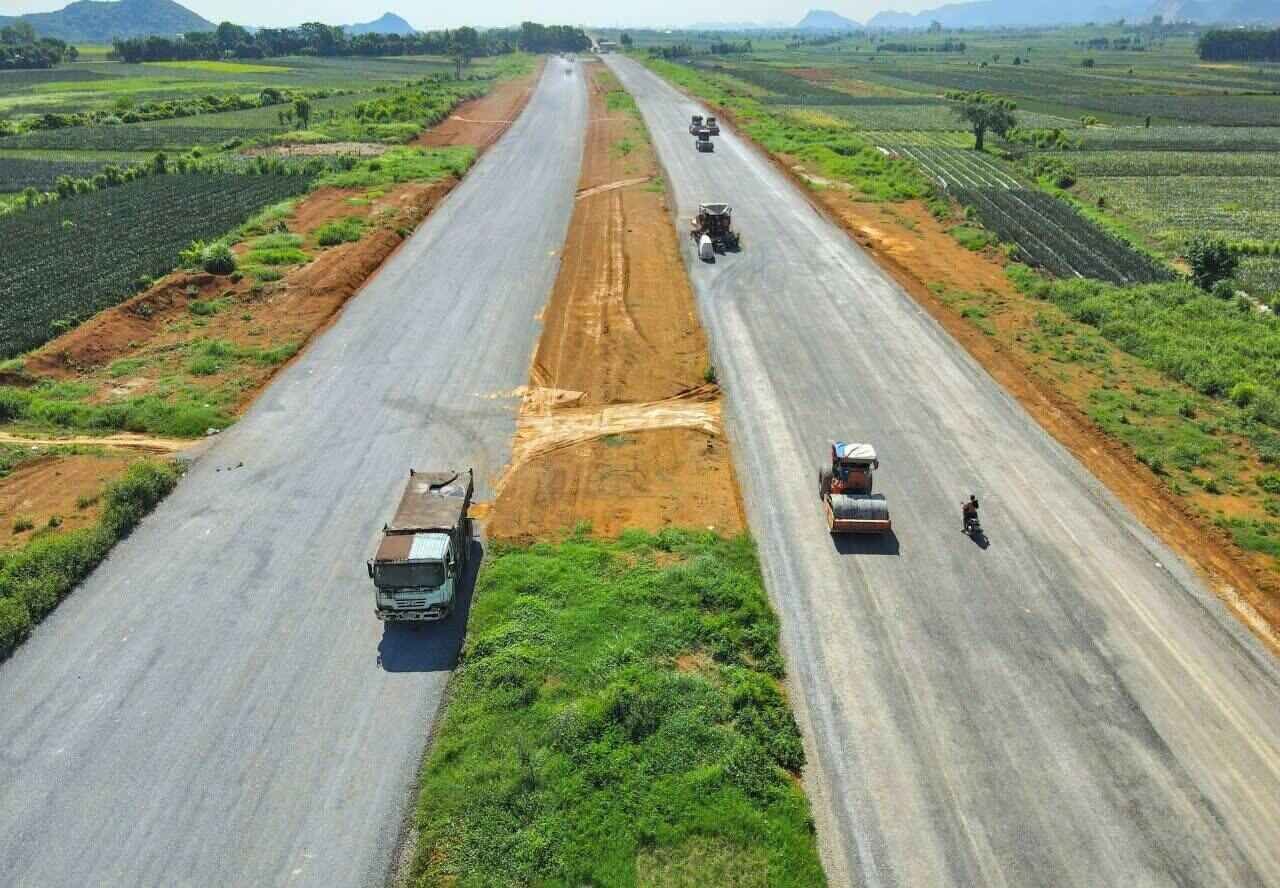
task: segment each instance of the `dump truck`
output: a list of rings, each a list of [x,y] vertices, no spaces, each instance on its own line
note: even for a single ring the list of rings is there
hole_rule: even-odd
[[[714,144],[711,140],[710,133],[704,128],[696,132],[695,141],[695,147],[698,152],[714,152]]]
[[[864,443],[848,443],[837,441],[830,444],[830,465],[819,469],[819,495],[831,533],[884,533],[890,531],[892,526],[886,499],[883,495],[873,494],[873,472],[880,466],[874,446]]]
[[[726,203],[704,203],[699,205],[698,214],[692,219],[690,234],[698,248],[700,257],[706,259],[714,258],[714,252],[722,252],[726,250],[737,250],[740,246],[740,238],[737,232],[732,229],[731,222],[732,208]],[[713,251],[711,256],[706,255],[706,249]]]
[[[465,574],[471,538],[469,510],[474,488],[473,469],[463,471],[423,472],[410,469],[408,481],[393,519],[384,525],[382,538],[375,555],[367,564],[369,575],[375,586],[375,612],[378,619],[385,621],[433,621],[447,619],[453,608],[460,579]]]
[[[703,127],[703,116],[698,114],[691,115],[691,122],[689,126],[689,133],[696,135]]]
[[[717,121],[714,116],[707,116],[703,125],[706,130],[712,135],[720,135],[720,129]]]

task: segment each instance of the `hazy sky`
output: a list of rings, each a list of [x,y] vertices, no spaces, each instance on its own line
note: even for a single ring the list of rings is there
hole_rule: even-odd
[[[427,4],[392,0],[308,0],[302,3],[297,0],[177,0],[210,21],[230,20],[244,25],[281,26],[316,20],[337,24],[372,20],[388,10],[399,14],[417,28],[426,30],[462,25],[499,26],[526,20],[608,26],[680,25],[701,21],[778,21],[790,24],[798,21],[811,6],[800,0],[791,3],[777,0],[739,0],[731,5],[720,0],[653,0],[641,5],[613,0],[540,0],[535,4],[513,0],[477,0],[462,4]],[[882,9],[912,11],[941,5],[948,0],[845,0],[828,7],[829,0],[814,0],[814,4],[862,22]],[[0,0],[0,14],[48,11],[66,6],[68,0]]]

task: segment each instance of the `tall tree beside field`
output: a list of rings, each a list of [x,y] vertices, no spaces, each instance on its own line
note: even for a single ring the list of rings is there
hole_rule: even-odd
[[[979,91],[975,92],[954,91],[947,93],[947,98],[959,103],[953,106],[953,111],[972,128],[975,138],[975,150],[981,151],[984,147],[986,133],[991,132],[1002,137],[1015,127],[1017,122],[1014,112],[1017,106],[1011,100]]]
[[[312,107],[309,101],[305,98],[297,98],[293,104],[293,110],[295,115],[303,129],[308,129],[311,117]]]
[[[454,60],[456,68],[456,79],[461,80],[463,67],[469,64],[479,51],[480,43],[479,36],[475,29],[468,27],[461,27],[451,33],[448,44],[448,54]]]

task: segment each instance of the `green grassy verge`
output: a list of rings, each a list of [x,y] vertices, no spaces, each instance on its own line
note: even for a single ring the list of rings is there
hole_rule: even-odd
[[[0,423],[12,423],[27,429],[60,429],[94,433],[125,431],[172,437],[200,437],[210,428],[223,429],[232,423],[229,414],[208,403],[209,393],[188,388],[105,403],[91,403],[83,399],[92,392],[91,386],[82,391],[75,385],[44,382],[29,388],[0,387]]]
[[[726,540],[712,534],[667,530],[655,536],[631,531],[615,542],[575,535],[560,545],[541,544],[491,551],[479,579],[461,662],[452,679],[450,704],[423,773],[416,818],[420,833],[411,878],[418,886],[559,885],[815,886],[824,884],[807,803],[796,777],[804,761],[801,741],[784,696],[777,623],[766,599],[753,545],[747,537]]]
[[[358,188],[369,188],[392,185],[410,181],[435,182],[452,175],[461,178],[476,159],[476,149],[467,146],[425,149],[410,147],[392,149],[381,156],[361,161],[351,169],[331,173],[318,180],[315,187]]]
[[[1276,351],[1274,319],[1233,301],[1218,300],[1180,283],[1121,288],[1092,281],[1051,281],[1018,264],[1007,271],[1024,293],[1043,301],[1029,325],[1010,327],[1002,321],[1009,299],[992,292],[965,292],[934,283],[929,289],[977,328],[1025,354],[1035,368],[1031,372],[1066,386],[1065,391],[1103,432],[1127,446],[1138,461],[1150,468],[1175,496],[1186,499],[1191,510],[1224,529],[1244,550],[1280,557],[1280,429],[1276,424],[1277,385],[1273,374],[1256,375]]]
[[[46,616],[106,555],[115,543],[128,534],[176,484],[181,473],[175,463],[138,462],[128,469],[124,476],[108,485],[102,499],[104,506],[101,518],[94,527],[62,533],[39,533],[21,549],[0,555],[0,660],[6,658],[29,634],[33,626]]]

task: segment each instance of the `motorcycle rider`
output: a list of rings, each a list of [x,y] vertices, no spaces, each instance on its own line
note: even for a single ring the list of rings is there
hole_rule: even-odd
[[[978,521],[978,511],[979,505],[976,495],[971,494],[969,500],[962,503],[962,532],[968,532],[971,525],[977,525]]]

